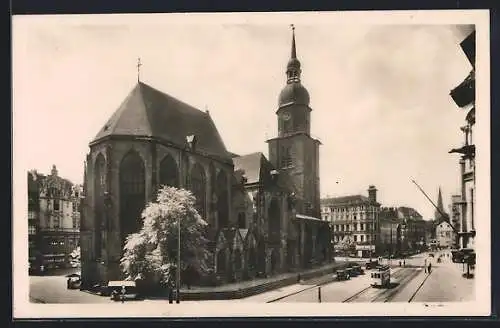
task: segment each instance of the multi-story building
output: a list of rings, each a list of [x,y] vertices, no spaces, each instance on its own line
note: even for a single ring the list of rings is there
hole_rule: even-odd
[[[384,207],[380,209],[379,216],[379,227],[378,231],[379,235],[376,245],[377,255],[386,255],[398,253],[401,246],[401,222],[398,218],[397,208],[391,207]]]
[[[401,254],[414,252],[423,250],[426,243],[426,226],[427,222],[422,217],[414,208],[404,207],[384,207],[380,209],[379,218],[379,237],[377,245],[377,253],[381,255],[388,253],[397,255]]]
[[[70,255],[79,245],[80,214],[83,195],[81,185],[76,185],[58,175],[55,165],[51,169],[51,174],[46,176],[35,171],[28,172],[28,210],[30,254],[30,262],[36,266],[42,265],[46,268],[67,266],[70,261]]]
[[[459,243],[461,248],[474,248],[474,241],[476,233],[475,228],[474,217],[475,213],[474,209],[475,199],[475,148],[473,136],[473,130],[475,123],[475,30],[461,42],[460,46],[467,57],[472,67],[471,71],[464,81],[462,82],[450,92],[450,95],[459,108],[467,113],[465,121],[465,125],[460,128],[464,135],[464,144],[459,148],[450,150],[450,153],[457,153],[461,154],[459,162],[461,174],[461,201],[456,203],[460,208],[461,220],[459,236]]]
[[[450,208],[451,218],[450,222],[456,231],[461,231],[461,219],[462,215],[461,212],[462,196],[460,195],[452,195],[451,197],[451,201]]]
[[[398,219],[400,220],[401,224],[401,246],[400,250],[404,252],[420,250],[424,247],[425,233],[425,222],[419,212],[412,208],[403,206],[397,208]]]
[[[452,225],[448,222],[443,220],[436,227],[436,239],[438,247],[443,248],[450,248],[455,246],[456,245],[457,235],[455,230]]]
[[[373,186],[369,186],[368,193],[368,197],[361,195],[355,195],[321,199],[322,214],[322,219],[329,222],[333,234],[332,239],[335,251],[341,251],[356,252],[356,256],[369,256],[370,250],[375,253],[375,243],[378,232],[378,213],[381,205],[377,201],[377,189]]]

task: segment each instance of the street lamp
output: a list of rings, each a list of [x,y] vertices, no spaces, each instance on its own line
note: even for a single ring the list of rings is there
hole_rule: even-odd
[[[180,303],[180,277],[181,264],[180,255],[181,241],[180,243],[181,234],[180,215],[177,219],[178,229],[178,239],[177,260],[176,281],[176,303]]]

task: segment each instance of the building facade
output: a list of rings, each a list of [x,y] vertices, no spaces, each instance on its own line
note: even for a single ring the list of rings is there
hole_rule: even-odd
[[[83,195],[83,189],[81,185],[76,185],[58,175],[57,167],[53,166],[50,174],[46,176],[35,171],[28,172],[28,218],[29,254],[30,264],[37,266],[43,265],[47,269],[55,267],[69,267],[71,254],[79,245],[80,239],[80,214]]]
[[[201,111],[140,81],[92,141],[85,165],[85,210],[81,230],[82,288],[124,277],[119,265],[125,237],[141,228],[140,214],[146,203],[154,199],[159,186],[166,185],[191,190],[197,201],[197,210],[208,225],[207,233],[212,254],[213,278],[219,283],[272,275],[281,272],[297,270],[331,260],[329,226],[313,215],[319,212],[319,141],[310,137],[309,95],[301,83],[301,64],[296,57],[295,32],[292,38],[292,53],[286,70],[287,80],[286,85],[279,97],[278,115],[279,136],[268,141],[270,160],[260,153],[237,155],[228,151],[208,111]]]
[[[425,222],[419,212],[412,208],[403,206],[397,208],[397,216],[401,223],[401,233],[400,252],[412,252],[419,251],[423,250],[425,243]]]
[[[462,201],[462,196],[460,195],[452,195],[451,197],[450,212],[450,222],[456,231],[461,231],[461,223],[462,213],[461,214],[462,205],[461,207]]]
[[[407,254],[418,252],[424,250],[426,246],[426,233],[428,221],[423,220],[422,216],[414,209],[409,207],[383,207],[380,209],[379,220],[380,227],[379,232],[380,236],[377,244],[378,254],[383,255],[393,254],[397,256]]]
[[[472,67],[471,71],[467,77],[456,87],[449,94],[460,109],[466,112],[465,123],[460,129],[464,135],[464,142],[461,147],[450,150],[450,153],[457,153],[461,155],[459,160],[461,187],[461,202],[456,204],[460,206],[461,220],[459,236],[459,243],[461,248],[474,248],[474,241],[476,233],[475,228],[475,212],[474,208],[475,202],[475,156],[476,152],[474,143],[473,132],[475,124],[475,51],[476,41],[475,30],[461,42],[460,46],[467,57]]]
[[[321,215],[323,220],[329,223],[332,228],[332,240],[334,244],[334,249],[339,252],[355,253],[356,256],[365,257],[370,255],[370,251],[375,253],[375,246],[378,233],[378,213],[381,205],[377,202],[377,189],[373,186],[369,186],[368,191],[368,197],[361,195],[356,195],[321,199]]]
[[[456,246],[457,242],[457,235],[455,230],[450,223],[446,221],[443,221],[437,225],[436,228],[436,236],[437,246],[440,248],[451,248]]]

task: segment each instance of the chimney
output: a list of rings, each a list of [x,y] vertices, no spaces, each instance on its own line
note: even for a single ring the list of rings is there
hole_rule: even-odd
[[[377,202],[377,190],[374,185],[370,185],[368,189],[368,196],[370,200],[370,202],[374,202],[373,203]]]

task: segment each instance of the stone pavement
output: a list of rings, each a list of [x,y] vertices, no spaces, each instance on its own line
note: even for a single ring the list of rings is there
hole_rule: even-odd
[[[266,303],[274,301],[280,298],[291,294],[298,293],[302,291],[316,287],[316,285],[306,285],[298,283],[269,291],[242,299],[239,301],[247,302],[251,302]]]
[[[475,279],[467,279],[461,276],[464,272],[461,264],[451,262],[451,259],[446,259],[441,263],[436,263],[431,273],[427,278],[420,289],[415,295],[412,302],[450,302],[471,301],[475,301]]]

